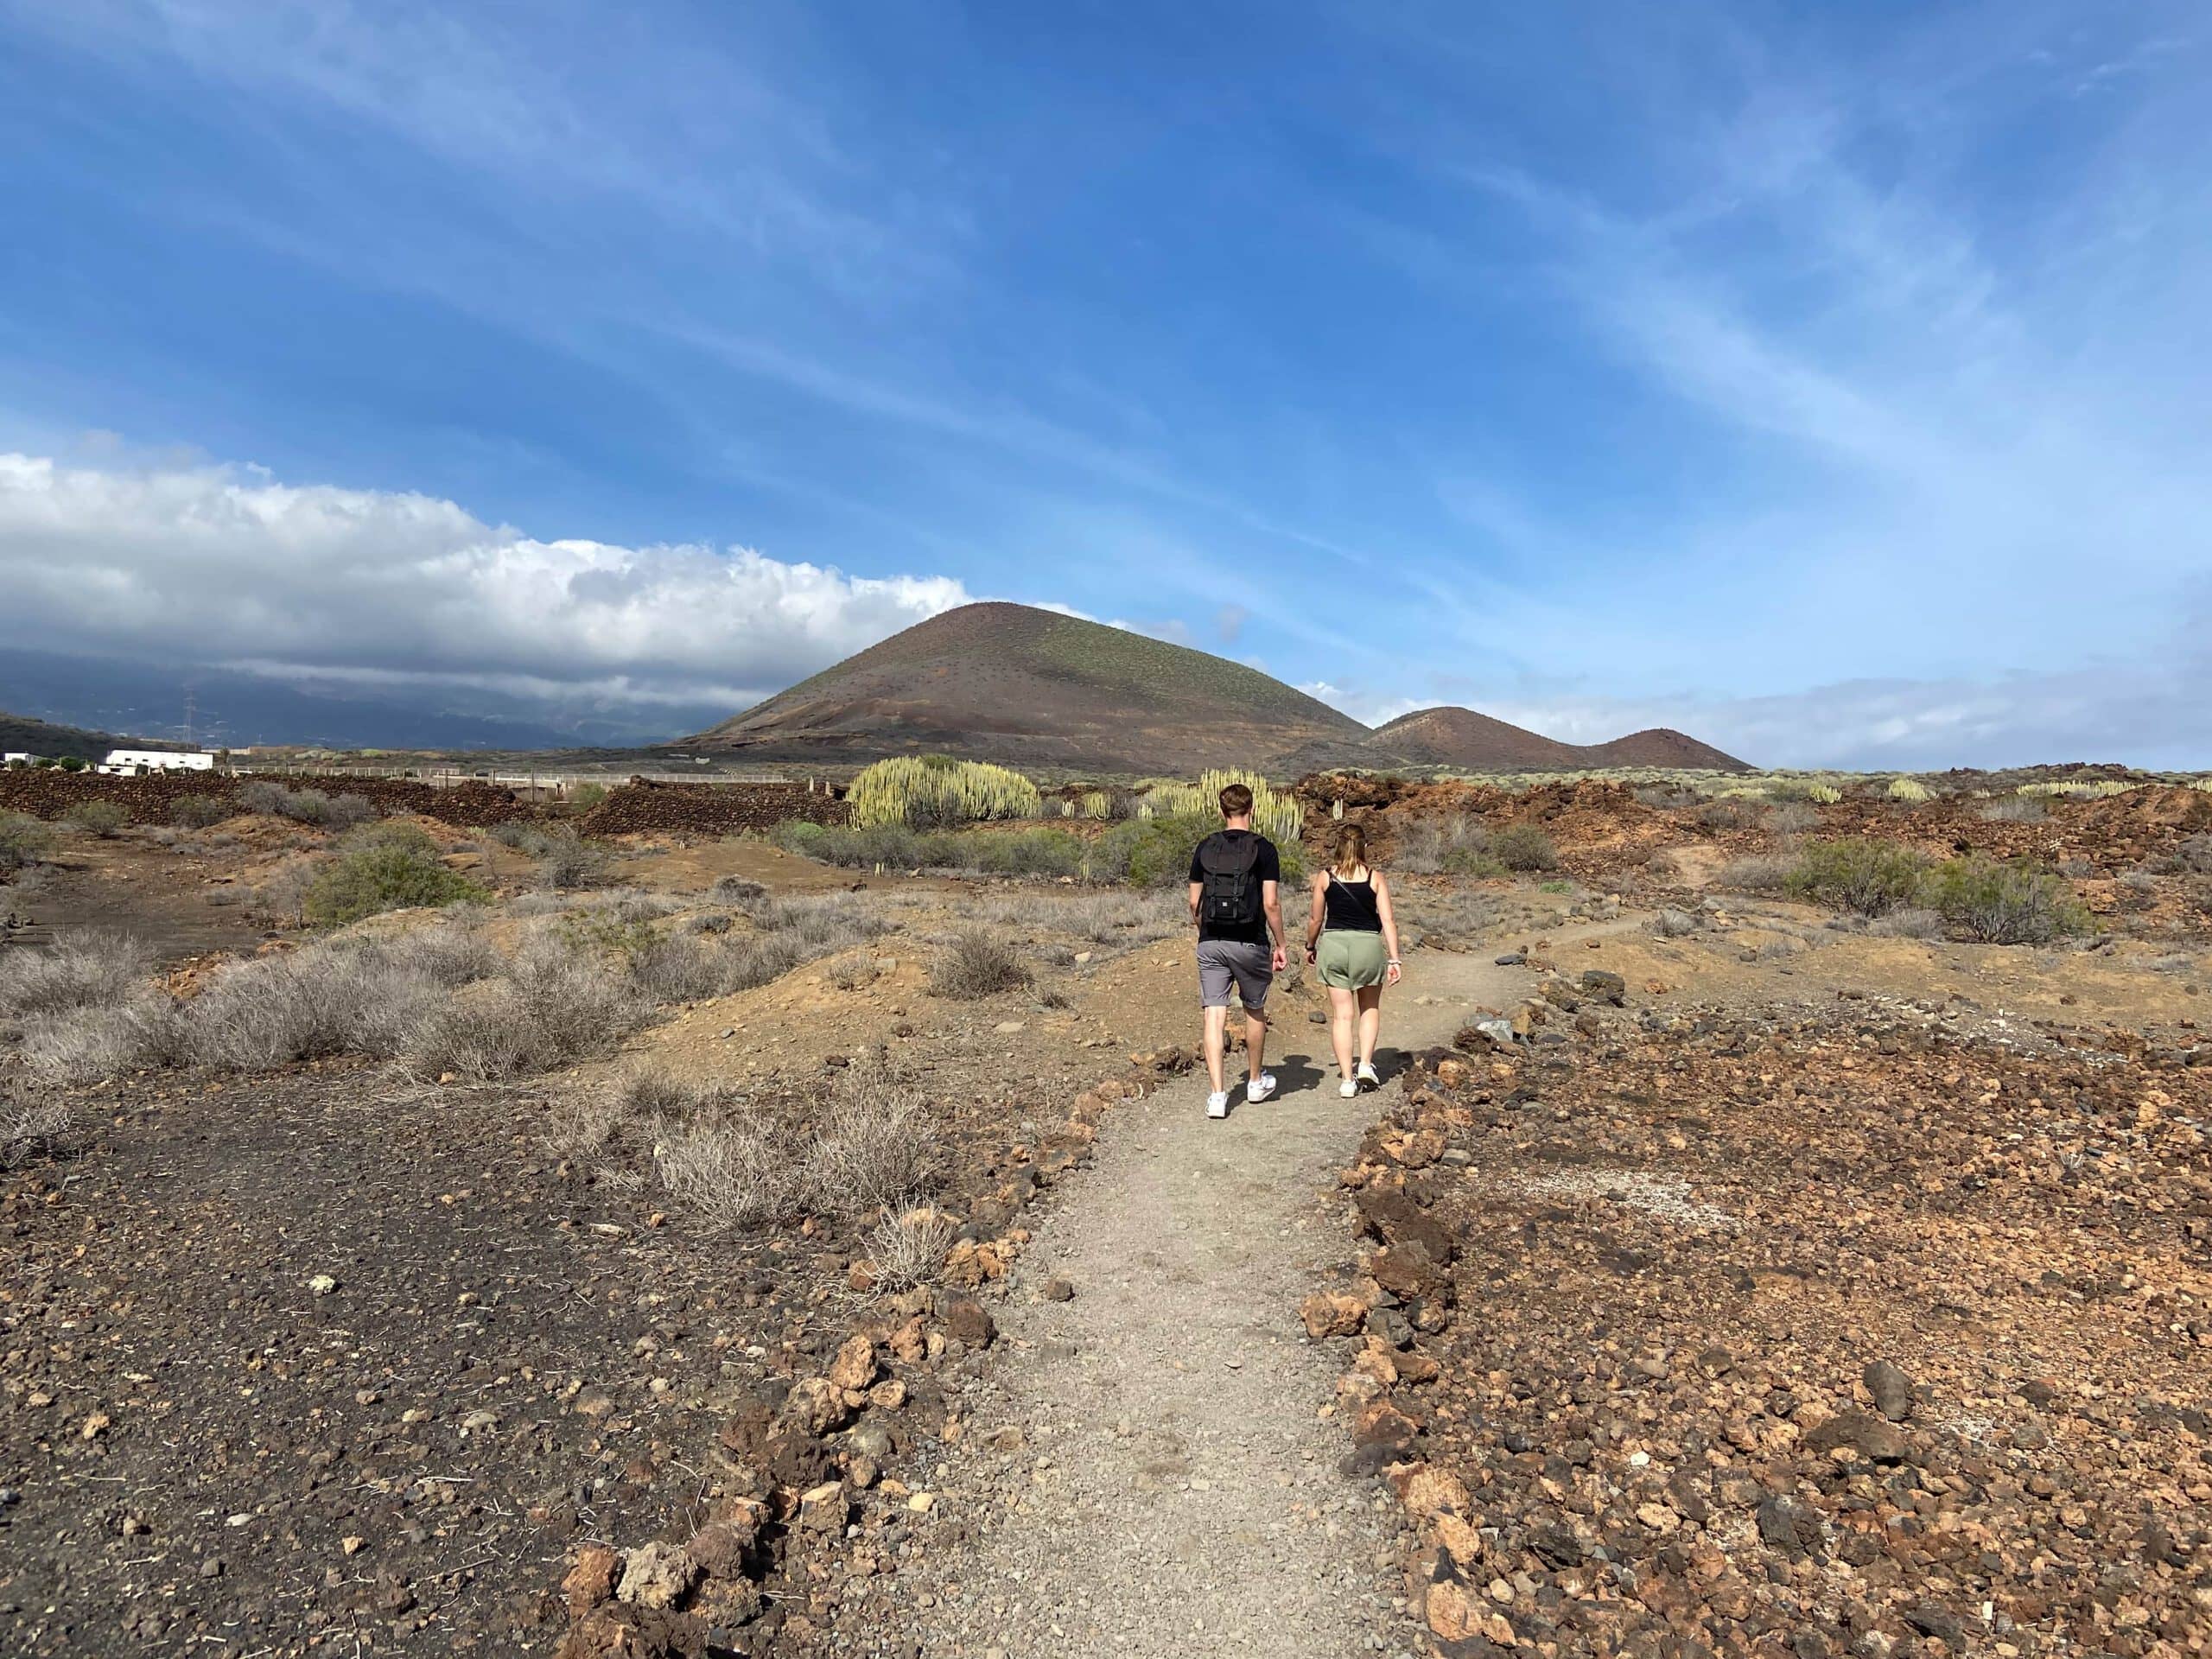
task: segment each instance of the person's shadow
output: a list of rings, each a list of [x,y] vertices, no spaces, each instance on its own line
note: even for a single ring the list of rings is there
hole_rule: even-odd
[[[1332,1094],[1337,1080],[1334,1054],[1325,1049],[1315,1054],[1287,1053],[1268,1065],[1278,1081],[1278,1096],[1326,1086]],[[1373,1058],[1379,1085],[1386,1087],[1408,1068],[1410,1060],[1407,1052],[1386,1046],[1379,1046]]]
[[[1308,1090],[1319,1087],[1333,1071],[1333,1062],[1327,1073],[1309,1055],[1291,1053],[1270,1063],[1268,1069],[1274,1072],[1278,1083],[1277,1097]]]

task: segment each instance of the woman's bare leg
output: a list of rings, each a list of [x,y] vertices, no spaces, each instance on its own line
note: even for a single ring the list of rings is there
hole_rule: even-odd
[[[1327,988],[1331,1004],[1331,1029],[1333,1050],[1341,1077],[1349,1080],[1353,1076],[1353,1033],[1355,1019],[1355,996],[1351,990],[1332,987]]]
[[[1356,994],[1358,1014],[1358,1055],[1361,1065],[1371,1065],[1379,1034],[1382,986],[1360,988]]]

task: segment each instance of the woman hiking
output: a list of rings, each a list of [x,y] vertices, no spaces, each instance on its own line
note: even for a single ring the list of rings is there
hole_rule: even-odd
[[[1340,1076],[1339,1095],[1351,1098],[1363,1086],[1380,1086],[1372,1060],[1379,1032],[1381,1001],[1384,987],[1400,982],[1402,969],[1391,895],[1387,880],[1368,866],[1363,830],[1357,824],[1344,823],[1336,830],[1330,864],[1313,875],[1306,951],[1331,998],[1332,1038]]]

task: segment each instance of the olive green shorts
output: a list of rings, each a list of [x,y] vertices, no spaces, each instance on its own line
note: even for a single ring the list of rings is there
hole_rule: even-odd
[[[1332,988],[1356,989],[1383,985],[1387,976],[1387,952],[1382,937],[1379,932],[1329,930],[1321,934],[1317,947],[1317,965],[1321,983]]]

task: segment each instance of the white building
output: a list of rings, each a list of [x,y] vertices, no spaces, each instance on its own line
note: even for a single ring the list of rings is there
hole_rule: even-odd
[[[0,755],[0,766],[14,766],[19,763],[28,766],[34,757],[27,752],[9,752]]]
[[[213,771],[217,759],[212,752],[141,751],[120,749],[111,752],[95,770],[109,775],[130,775],[143,772],[178,770],[194,771]]]

